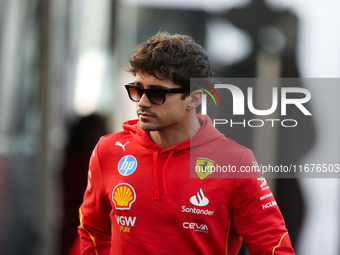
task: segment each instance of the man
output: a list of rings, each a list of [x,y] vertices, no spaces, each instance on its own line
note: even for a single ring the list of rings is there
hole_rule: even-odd
[[[208,161],[221,165],[250,166],[255,162],[252,152],[229,139],[215,129],[209,117],[196,114],[196,109],[201,103],[202,90],[190,91],[190,77],[208,78],[212,76],[212,68],[210,60],[202,47],[195,43],[191,37],[182,35],[170,35],[164,32],[158,34],[139,46],[136,52],[130,59],[129,69],[135,76],[135,81],[125,86],[132,101],[136,102],[138,120],[127,121],[123,125],[124,131],[102,137],[91,155],[88,178],[88,186],[79,213],[81,223],[79,229],[83,254],[238,254],[243,239],[251,254],[294,254],[282,216],[264,178],[211,178],[207,176],[199,178],[190,178],[190,166],[195,167],[196,161],[206,165]]]

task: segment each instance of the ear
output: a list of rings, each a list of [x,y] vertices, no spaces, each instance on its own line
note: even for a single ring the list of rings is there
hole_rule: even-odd
[[[188,109],[192,110],[195,109],[201,104],[203,92],[202,90],[194,90],[194,91],[190,93],[190,100],[188,105]]]

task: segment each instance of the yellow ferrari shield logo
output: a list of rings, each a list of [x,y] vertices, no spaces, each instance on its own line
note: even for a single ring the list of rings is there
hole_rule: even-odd
[[[197,157],[196,165],[195,167],[195,171],[197,175],[201,180],[207,177],[211,172],[211,170],[214,165],[214,161],[210,159],[201,157]]]

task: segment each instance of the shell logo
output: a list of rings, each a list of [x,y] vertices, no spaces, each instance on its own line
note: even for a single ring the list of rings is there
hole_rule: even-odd
[[[132,204],[136,199],[136,193],[134,189],[130,184],[126,183],[119,183],[113,190],[112,195],[112,199],[115,205],[115,208],[121,210],[128,210],[130,209]]]

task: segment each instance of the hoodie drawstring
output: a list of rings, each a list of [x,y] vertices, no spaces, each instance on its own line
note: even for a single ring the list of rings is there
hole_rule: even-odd
[[[163,168],[163,183],[165,191],[165,192],[167,195],[167,191],[165,177],[165,172],[168,164],[174,153],[174,151],[171,151],[170,155],[169,155]]]
[[[158,150],[156,149],[154,149],[153,160],[154,158],[154,183],[155,199],[158,200],[159,198],[159,179],[158,160]],[[169,162],[172,157],[174,153],[174,151],[171,151],[171,152],[167,159],[163,168],[163,183],[165,191],[166,194],[167,192],[165,177],[165,172]]]
[[[156,148],[154,151],[153,157],[154,155],[154,182],[155,198],[156,200],[159,199],[159,179],[158,162],[158,151]]]

